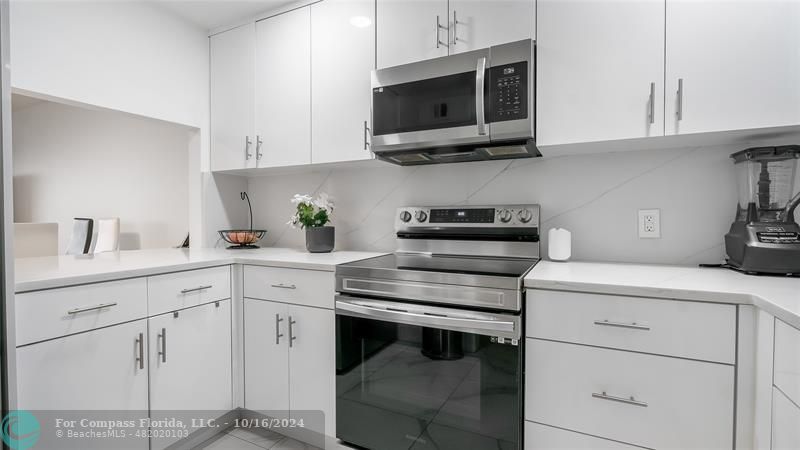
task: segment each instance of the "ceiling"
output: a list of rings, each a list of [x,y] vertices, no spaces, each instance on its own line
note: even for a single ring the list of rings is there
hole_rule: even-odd
[[[297,0],[155,0],[154,3],[168,10],[189,22],[206,30],[212,30],[219,27],[235,24],[264,12],[297,2]]]

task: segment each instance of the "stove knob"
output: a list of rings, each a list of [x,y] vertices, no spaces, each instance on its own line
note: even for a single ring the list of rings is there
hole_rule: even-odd
[[[506,209],[503,209],[498,212],[498,216],[499,220],[503,223],[507,223],[511,221],[513,217],[513,216],[512,212]]]
[[[532,212],[528,209],[523,209],[519,211],[518,215],[518,219],[523,223],[527,223],[531,221],[533,217],[533,216]]]
[[[427,220],[428,216],[426,212],[421,210],[416,213],[415,218],[420,222],[424,222]]]
[[[410,212],[406,211],[402,211],[399,217],[402,222],[409,222],[412,218],[412,216]]]

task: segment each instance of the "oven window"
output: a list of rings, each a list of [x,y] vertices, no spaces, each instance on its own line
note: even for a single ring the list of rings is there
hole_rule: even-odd
[[[427,130],[477,125],[475,101],[476,85],[476,71],[373,89],[373,134],[382,135]]]
[[[391,450],[398,449],[521,449],[521,403],[522,351],[520,346],[501,344],[486,336],[337,315],[337,437],[346,442],[370,449]]]

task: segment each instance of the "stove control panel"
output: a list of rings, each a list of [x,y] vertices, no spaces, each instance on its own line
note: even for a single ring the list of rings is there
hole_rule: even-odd
[[[395,225],[395,230],[400,230],[419,227],[452,228],[531,228],[539,226],[539,205],[529,204],[525,205],[474,206],[456,207],[452,206],[434,207],[429,206],[421,207],[404,207],[397,210]]]

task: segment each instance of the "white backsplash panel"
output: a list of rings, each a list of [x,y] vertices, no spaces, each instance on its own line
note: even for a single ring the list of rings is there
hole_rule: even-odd
[[[572,231],[572,259],[577,260],[688,265],[721,262],[724,256],[723,238],[734,216],[737,201],[733,165],[730,154],[751,145],[727,146],[622,152],[489,162],[409,167],[398,167],[376,161],[368,167],[346,167],[330,169],[310,169],[306,172],[267,175],[248,179],[248,187],[253,204],[255,225],[270,230],[263,245],[304,247],[304,233],[285,224],[292,213],[291,197],[296,193],[328,192],[338,202],[334,216],[337,250],[393,251],[395,247],[393,226],[396,207],[408,205],[474,205],[504,203],[540,203],[542,210],[542,253],[546,258],[547,230],[556,226]],[[661,209],[662,238],[658,239],[639,239],[637,231],[638,209]]]

